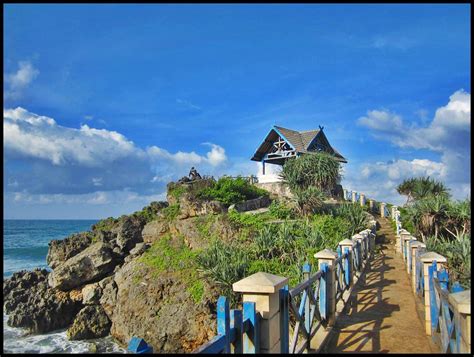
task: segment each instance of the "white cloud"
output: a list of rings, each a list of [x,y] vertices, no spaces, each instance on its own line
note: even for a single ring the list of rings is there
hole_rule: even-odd
[[[50,196],[54,194],[70,195],[81,194],[90,194],[101,191],[106,192],[121,190],[134,190],[140,196],[153,194],[164,189],[164,184],[187,174],[190,166],[196,166],[201,174],[216,174],[226,167],[228,159],[224,147],[211,143],[204,143],[211,148],[202,154],[180,151],[173,153],[156,146],[141,149],[121,133],[104,129],[97,129],[84,124],[79,128],[71,128],[59,125],[54,119],[29,112],[21,107],[14,109],[4,109],[4,145],[7,182],[16,184],[5,184],[3,190],[20,193],[11,200],[26,202],[25,194],[47,194],[48,198],[43,197],[39,202],[64,202],[62,196]],[[107,197],[103,195],[88,197],[89,204],[100,204],[107,201]],[[17,164],[20,160],[29,170],[22,169]]]
[[[441,154],[441,161],[437,162],[425,159],[416,159],[411,161],[399,160],[390,164],[371,164],[363,165],[357,169],[362,177],[366,179],[371,178],[380,181],[371,181],[373,185],[383,184],[384,180],[394,180],[398,183],[408,177],[427,175],[439,179],[451,188],[451,192],[455,198],[463,199],[470,194],[470,94],[461,89],[450,96],[447,104],[437,109],[431,122],[425,127],[408,126],[399,115],[383,110],[376,110],[368,111],[367,115],[358,119],[358,124],[373,130],[374,137],[387,140],[400,147],[409,147],[417,149],[427,149]],[[376,173],[379,176],[373,177]],[[358,183],[363,185],[363,181]]]
[[[5,91],[5,98],[9,98],[16,99],[22,95],[22,91],[40,74],[39,70],[34,67],[29,61],[19,61],[19,68],[16,73],[5,74],[5,80],[6,84],[10,87]]]

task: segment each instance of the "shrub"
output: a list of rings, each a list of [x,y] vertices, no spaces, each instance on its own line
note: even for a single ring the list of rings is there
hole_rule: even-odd
[[[292,200],[293,200],[297,208],[298,212],[302,215],[308,215],[313,213],[319,208],[323,207],[323,202],[326,197],[324,193],[315,187],[301,188],[296,187],[292,190],[293,196]]]
[[[228,177],[222,177],[211,187],[207,187],[197,192],[196,197],[209,200],[216,200],[225,204],[229,205],[256,198],[263,196],[268,195],[267,191],[250,184],[247,180],[241,177],[234,178]]]
[[[350,237],[355,234],[364,229],[365,229],[368,223],[367,215],[363,208],[360,205],[348,203],[340,204],[331,211],[337,217],[341,217],[350,223],[350,229],[349,233]]]
[[[167,207],[162,209],[162,212],[165,218],[165,219],[170,221],[176,219],[176,218],[179,214],[180,210],[180,208],[179,204],[174,204],[176,205],[171,205]]]
[[[305,189],[310,187],[314,187],[324,192],[329,193],[332,188],[336,185],[337,181],[340,177],[339,171],[340,165],[333,155],[321,152],[322,153],[314,153],[303,155],[300,157],[287,160],[283,167],[280,175],[285,183],[287,184],[292,192],[297,188],[301,189]]]
[[[209,247],[197,256],[197,262],[199,266],[199,270],[203,276],[210,279],[222,287],[227,294],[232,295],[232,284],[245,277],[249,263],[249,257],[247,252],[241,247],[225,243],[219,240],[214,240]]]
[[[269,212],[272,217],[279,219],[285,219],[294,218],[294,213],[293,208],[292,208],[288,206],[283,202],[278,200],[273,200],[269,207]]]

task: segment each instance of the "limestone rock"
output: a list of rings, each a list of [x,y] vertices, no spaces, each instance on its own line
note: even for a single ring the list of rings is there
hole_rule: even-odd
[[[150,222],[145,225],[142,232],[143,241],[147,243],[152,243],[155,241],[160,239],[163,235],[169,231],[169,223],[163,219],[159,219]]]
[[[99,242],[92,245],[80,253],[76,255],[54,269],[54,271],[49,275],[48,280],[50,286],[62,290],[70,290],[76,287],[82,286],[86,283],[97,281],[101,279],[111,272],[120,261],[116,254],[113,252],[112,247],[107,243]]]
[[[165,273],[156,276],[144,265],[134,259],[129,263],[122,266],[115,276],[114,283],[109,284],[105,289],[101,302],[107,314],[112,321],[111,334],[121,342],[127,343],[133,335],[142,337],[152,346],[154,350],[166,353],[191,352],[197,347],[212,338],[215,333],[215,319],[207,302],[195,303],[187,291],[186,286],[175,276]],[[212,302],[218,297],[213,295]]]
[[[3,292],[4,294],[4,305],[5,311],[9,316],[8,325],[14,327],[19,327],[27,329],[30,333],[46,333],[55,330],[67,327],[73,320],[82,305],[81,302],[82,297],[79,291],[73,291],[68,293],[53,289],[48,286],[48,277],[49,273],[44,269],[37,269],[33,271],[21,271],[13,274],[12,278],[4,280]]]
[[[79,311],[72,325],[67,329],[67,337],[71,340],[77,340],[97,338],[103,337],[109,334],[111,323],[104,310],[101,305],[91,305],[86,307]]]
[[[98,304],[100,300],[100,298],[102,294],[102,289],[99,285],[99,283],[92,283],[94,284],[89,284],[82,288],[82,300],[83,304],[88,305]]]
[[[48,247],[47,261],[48,265],[53,269],[73,256],[77,254],[91,245],[93,240],[94,234],[90,232],[81,232],[83,233],[73,234],[69,237],[62,240],[52,240],[48,243],[49,249]]]

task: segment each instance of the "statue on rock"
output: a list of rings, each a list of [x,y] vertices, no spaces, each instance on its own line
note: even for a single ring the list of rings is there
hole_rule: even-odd
[[[199,180],[203,178],[201,176],[194,167],[192,167],[188,175],[191,181]]]

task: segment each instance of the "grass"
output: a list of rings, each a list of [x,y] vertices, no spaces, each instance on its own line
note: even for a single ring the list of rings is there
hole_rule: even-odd
[[[180,212],[180,208],[179,204],[174,204],[162,209],[161,212],[163,213],[164,217],[167,221],[172,221],[176,219]]]
[[[138,260],[153,270],[152,277],[157,277],[162,272],[176,273],[186,286],[186,289],[196,303],[201,302],[204,292],[204,287],[203,282],[198,278],[196,258],[198,251],[193,251],[185,245],[183,238],[173,240],[169,234],[156,241]]]

